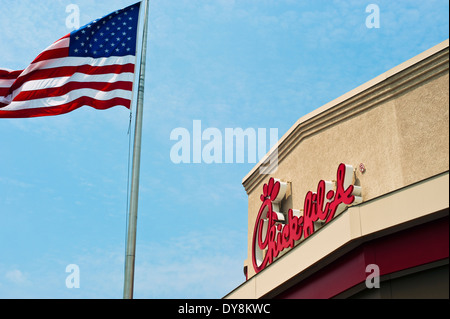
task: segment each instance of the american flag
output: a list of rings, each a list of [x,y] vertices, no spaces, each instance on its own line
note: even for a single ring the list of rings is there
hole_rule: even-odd
[[[16,71],[0,68],[0,118],[19,118],[57,115],[70,112],[85,105],[98,109],[105,109],[120,105],[130,108],[133,88],[135,66],[136,60],[136,42],[140,2],[91,22],[56,41],[33,60],[31,64],[23,70]]]

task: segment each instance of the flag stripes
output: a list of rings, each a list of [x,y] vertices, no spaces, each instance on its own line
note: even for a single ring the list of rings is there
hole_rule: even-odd
[[[133,88],[135,65],[135,43],[137,28],[137,18],[139,2],[93,22],[56,41],[35,58],[32,63],[23,70],[0,69],[0,118],[16,118],[55,115],[67,113],[85,105],[98,109],[105,109],[115,106],[120,105],[130,108]],[[121,32],[122,38],[110,31],[116,22],[126,17],[128,22],[128,32]],[[106,48],[99,55],[98,50]]]

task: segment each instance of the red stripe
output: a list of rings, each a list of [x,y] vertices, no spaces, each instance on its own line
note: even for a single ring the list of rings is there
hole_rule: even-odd
[[[18,94],[13,100],[16,101],[23,101],[64,95],[74,90],[81,89],[93,89],[106,92],[118,89],[132,91],[133,82],[125,81],[117,81],[112,83],[104,82],[69,82],[64,85],[60,87],[50,88],[31,91],[24,91]]]
[[[32,63],[34,63],[46,60],[59,58],[68,57],[69,55],[69,46],[64,47],[55,49],[50,49],[46,50],[41,53],[34,59]],[[62,40],[63,39],[70,37],[70,33],[69,33],[53,43],[53,45]]]
[[[5,80],[7,80],[16,79],[24,70],[11,71],[11,72],[3,70],[0,70],[0,79]]]
[[[77,99],[71,102],[57,106],[51,107],[38,108],[30,109],[24,109],[12,111],[4,111],[0,110],[0,118],[25,118],[45,116],[50,116],[63,114],[68,113],[83,106],[89,106],[99,110],[102,110],[121,105],[127,107],[125,108],[130,108],[131,102],[129,99],[119,98],[114,98],[110,100],[104,101],[93,99],[93,98],[84,96]]]
[[[4,96],[2,97],[4,97],[8,95],[9,95],[9,90],[11,89],[7,88],[0,88],[0,97]]]
[[[93,66],[89,65],[71,66],[60,67],[45,69],[40,69],[30,72],[23,76],[18,78],[10,88],[10,93],[24,84],[23,83],[33,80],[39,80],[58,77],[72,76],[75,73],[80,73],[89,75],[100,74],[107,74],[111,73],[116,74],[124,73],[125,72],[134,73],[134,64],[130,63],[129,64],[121,65]]]
[[[69,47],[65,47],[63,48],[53,49],[44,51],[35,58],[32,63],[35,63],[46,60],[60,58],[68,57],[69,53]]]

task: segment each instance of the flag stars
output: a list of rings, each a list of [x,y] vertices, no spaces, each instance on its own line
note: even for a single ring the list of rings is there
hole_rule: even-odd
[[[136,41],[137,17],[138,11],[133,9],[139,6],[131,7],[126,11],[121,10],[99,19],[93,21],[71,34],[71,41],[69,50],[72,55],[76,56],[95,57],[124,56],[135,53],[134,41]]]

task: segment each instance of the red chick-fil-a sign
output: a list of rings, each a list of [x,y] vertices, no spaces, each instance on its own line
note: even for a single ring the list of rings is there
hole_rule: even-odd
[[[260,197],[262,203],[257,216],[254,228],[252,247],[252,260],[254,268],[257,273],[273,262],[283,250],[294,247],[297,242],[308,237],[313,234],[318,225],[328,223],[350,205],[362,202],[361,188],[354,185],[354,171],[351,165],[339,164],[336,181],[331,182],[322,180],[318,183],[317,192],[308,191],[304,201],[303,214],[296,210],[289,209],[286,215],[280,212],[280,202],[286,191],[287,184],[271,178],[268,183],[263,185],[263,193]]]

